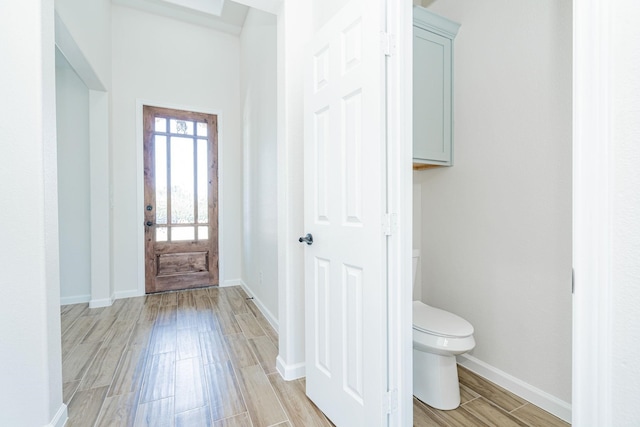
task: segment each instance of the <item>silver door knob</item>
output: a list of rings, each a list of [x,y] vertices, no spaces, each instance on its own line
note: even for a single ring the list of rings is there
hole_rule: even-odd
[[[309,232],[306,236],[302,237],[299,238],[299,242],[306,242],[308,246],[313,244],[313,237]]]

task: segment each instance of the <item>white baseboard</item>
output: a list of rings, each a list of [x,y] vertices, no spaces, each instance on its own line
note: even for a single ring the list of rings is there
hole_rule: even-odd
[[[240,286],[244,283],[243,282],[240,278],[235,278],[237,279],[231,279],[225,280],[222,282],[221,282],[219,286],[221,287]]]
[[[291,365],[287,365],[281,357],[280,354],[276,360],[276,368],[281,377],[287,381],[289,381],[305,377],[306,375],[306,365],[304,362]]]
[[[49,423],[44,427],[63,427],[66,423],[68,419],[68,413],[66,404],[62,403],[60,407],[50,423]]]
[[[145,296],[144,292],[142,293],[141,294],[139,290],[129,290],[125,291],[117,291],[115,294],[115,299],[122,299],[134,297]]]
[[[75,304],[91,302],[90,301],[91,298],[90,295],[79,295],[77,296],[61,297],[60,300],[60,304],[61,306]]]
[[[115,296],[113,294],[110,298],[98,299],[94,299],[89,301],[89,308],[94,308],[107,307],[112,305],[115,300]]]
[[[457,356],[458,363],[473,372],[502,387],[539,407],[565,421],[571,424],[572,412],[572,407],[570,403],[565,402],[560,399],[502,371],[470,355],[465,354]]]
[[[279,332],[279,323],[277,319],[266,307],[259,298],[255,296],[250,287],[243,281],[241,281],[240,285],[250,297],[252,297],[254,302],[258,308],[270,324],[275,330]]]

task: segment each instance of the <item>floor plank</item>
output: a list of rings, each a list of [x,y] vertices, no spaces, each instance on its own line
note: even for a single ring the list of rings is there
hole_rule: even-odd
[[[190,411],[176,414],[175,425],[177,427],[213,427],[213,422],[211,419],[210,411],[208,406],[204,406]]]
[[[257,322],[255,316],[249,313],[243,314],[236,314],[235,317],[246,338],[253,338],[266,335],[264,331]]]
[[[278,374],[267,375],[270,382],[285,410],[288,419],[294,426],[305,426],[328,427],[329,425],[325,418],[323,413],[308,399],[305,393],[304,386],[300,381],[286,381]]]
[[[483,422],[490,426],[501,427],[528,427],[527,424],[521,421],[508,413],[501,408],[493,404],[484,398],[480,397],[465,404],[464,408],[470,412]]]
[[[253,353],[244,335],[242,334],[225,335],[226,348],[230,358],[235,368],[238,369],[244,367],[256,365],[258,362]]]
[[[101,410],[98,418],[95,427],[131,427],[134,423],[137,410],[138,400],[138,393],[134,392],[116,396],[107,397]]]
[[[92,326],[82,341],[82,343],[87,343],[100,342],[104,341],[111,329],[117,318],[112,316],[104,317],[98,316],[97,320]]]
[[[167,398],[161,399],[139,404],[136,416],[135,427],[172,427],[175,425],[174,418],[174,399],[172,396]]]
[[[227,352],[225,341],[221,333],[217,331],[205,331],[200,333],[200,341],[201,353],[203,358],[204,364],[221,363],[225,362],[229,360],[229,355]]]
[[[267,377],[259,365],[245,367],[241,368],[237,372],[241,390],[246,399],[247,408],[253,425],[257,427],[267,427],[287,420],[287,417],[283,410]]]
[[[63,402],[68,405],[69,405],[70,402],[73,396],[77,390],[80,383],[80,380],[75,381],[67,382],[63,383]]]
[[[71,401],[68,408],[69,419],[65,425],[67,427],[82,427],[93,426],[96,421],[106,395],[108,387],[102,387],[83,391],[77,391]]]
[[[413,423],[414,427],[448,427],[447,423],[435,414],[428,409],[427,406],[421,403],[417,399],[413,398]]]
[[[120,395],[140,390],[146,365],[146,348],[139,346],[130,346],[123,356],[114,375],[114,378],[108,396]]]
[[[510,413],[530,425],[533,426],[564,427],[571,425],[562,420],[534,405],[529,403],[521,407]]]
[[[200,334],[197,326],[192,326],[194,327],[179,329],[177,336],[177,360],[183,360],[201,356],[200,339]]]
[[[252,427],[251,421],[247,413],[245,413],[234,417],[223,419],[224,420],[219,420],[214,423],[214,427]]]
[[[143,382],[143,386],[141,398],[141,402],[148,402],[173,396],[175,387],[175,353],[163,353],[151,356],[147,363],[147,367]]]
[[[463,367],[459,366],[458,371],[460,383],[486,399],[494,403],[506,411],[509,412],[524,405],[527,401],[488,381]]]
[[[62,336],[69,328],[80,316],[84,310],[88,307],[88,303],[82,304],[75,304],[71,305],[61,306],[61,330]]]
[[[175,361],[176,370],[175,389],[175,409],[176,413],[186,412],[207,405],[207,394],[204,379],[204,373],[201,358],[192,358],[190,359]]]
[[[213,421],[235,416],[247,412],[247,409],[234,372],[231,362],[209,364],[204,367],[206,381],[209,398],[209,403]]]
[[[118,346],[103,346],[96,354],[90,367],[86,372],[78,390],[85,390],[98,387],[107,386],[111,384],[118,365],[123,355],[124,345]]]
[[[426,408],[430,412],[437,418],[443,421],[447,425],[453,427],[466,427],[470,426],[481,427],[488,427],[490,426],[471,412],[467,410],[465,406],[461,406],[456,409],[444,411],[429,407]]]
[[[149,343],[149,354],[158,354],[171,352],[175,352],[177,347],[177,328],[175,324],[155,324]]]
[[[62,336],[61,347],[62,345],[62,357],[63,361],[67,358],[76,345],[78,345],[93,326],[96,321],[94,317],[81,316],[73,323],[73,327],[68,328],[66,332]]]
[[[266,374],[276,373],[276,360],[278,353],[276,348],[267,336],[262,336],[260,337],[252,338],[248,340],[249,345],[261,366]]]
[[[102,342],[90,342],[88,343],[78,344],[64,361],[62,366],[63,382],[69,382],[82,379],[85,373],[93,361],[94,357],[100,349]]]

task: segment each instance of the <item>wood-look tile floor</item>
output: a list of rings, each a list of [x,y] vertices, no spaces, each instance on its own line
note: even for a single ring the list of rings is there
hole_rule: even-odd
[[[68,406],[69,418],[66,427],[119,426],[188,427],[253,427],[333,426],[306,396],[304,379],[285,382],[274,369],[279,344],[277,334],[240,287],[221,288],[213,287],[117,300],[111,307],[90,309],[87,304],[61,306],[64,401]],[[521,399],[461,368],[460,375],[463,405],[455,411],[437,411],[414,399],[414,426],[563,426],[567,424]]]
[[[64,396],[70,414],[66,427],[116,426],[193,427],[332,426],[321,411],[306,398],[304,380],[285,382],[275,370],[278,345],[277,334],[240,287],[220,288],[214,287],[118,300],[109,308],[89,309],[86,303],[61,307]]]
[[[569,424],[534,405],[458,365],[461,399],[461,406],[451,411],[442,411],[430,407],[414,397],[413,403],[414,413],[414,426],[471,427],[483,427],[487,426],[504,427],[562,427],[569,426]]]

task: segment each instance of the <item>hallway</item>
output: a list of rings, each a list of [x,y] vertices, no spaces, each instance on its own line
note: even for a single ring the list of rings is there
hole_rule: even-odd
[[[285,382],[275,370],[279,336],[240,286],[219,288],[215,287],[150,295],[116,300],[111,307],[90,309],[87,304],[61,306],[64,401],[69,407],[68,427],[110,426],[207,427],[333,426],[306,396],[304,379]],[[486,426],[561,427],[567,424],[533,405],[459,366],[462,405],[454,411],[437,411],[414,398],[414,425],[453,427]]]
[[[249,426],[331,426],[323,414],[304,395],[304,380],[285,382],[275,370],[278,341],[277,334],[240,287],[212,288],[175,292],[118,300],[109,308],[89,309],[85,303],[61,307],[63,363],[64,401],[69,407],[69,420],[66,426],[213,426],[218,427]]]

